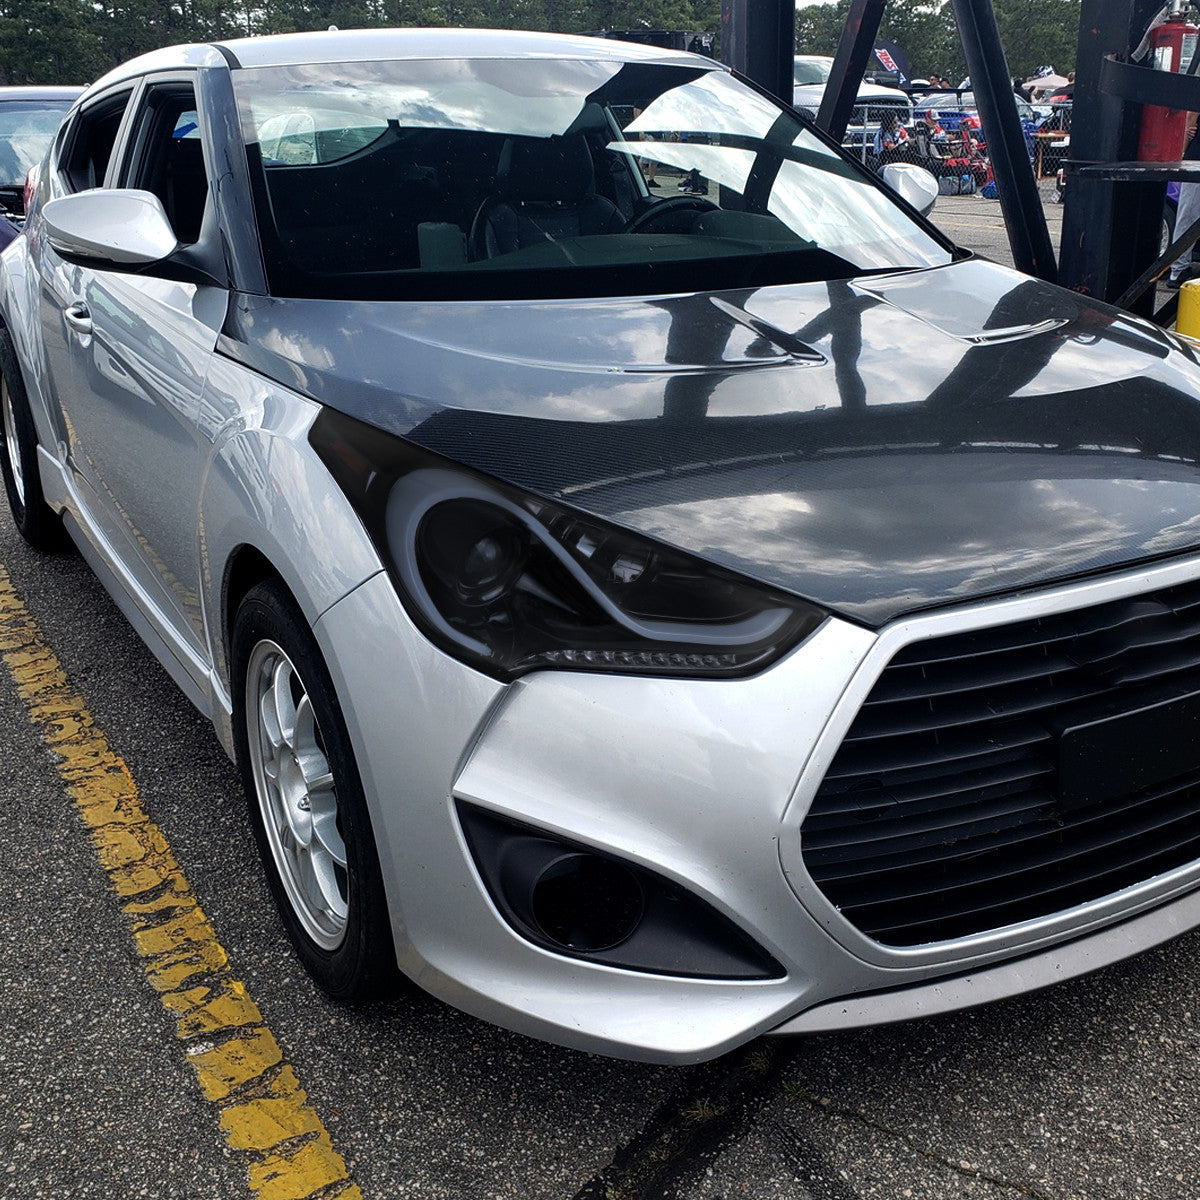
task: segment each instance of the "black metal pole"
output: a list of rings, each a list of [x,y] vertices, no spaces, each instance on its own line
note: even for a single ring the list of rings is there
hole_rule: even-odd
[[[976,103],[987,139],[987,145],[1015,265],[1020,270],[1053,283],[1057,277],[1057,267],[1041,201],[1031,167],[991,0],[952,0]]]
[[[721,0],[721,61],[755,82],[785,103],[790,105],[793,95],[793,62],[795,38],[795,0]]]
[[[851,0],[850,10],[839,42],[829,80],[825,89],[817,117],[817,123],[834,141],[842,142],[857,98],[858,89],[869,62],[887,0]]]
[[[1070,175],[1066,191],[1059,280],[1065,286],[1110,302],[1116,300],[1157,256],[1165,185],[1161,182],[1142,183],[1105,178],[1092,172]],[[1126,162],[1136,158],[1140,107],[1102,88],[1106,56],[1128,57],[1161,5],[1161,0],[1082,0],[1071,133],[1071,160],[1080,164]],[[1153,312],[1153,289],[1131,302],[1133,311],[1149,317]]]

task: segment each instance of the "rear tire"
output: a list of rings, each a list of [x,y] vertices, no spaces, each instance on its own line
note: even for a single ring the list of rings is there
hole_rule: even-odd
[[[283,922],[302,962],[321,988],[334,999],[357,1004],[395,992],[399,979],[375,842],[350,741],[331,679],[312,632],[293,598],[277,580],[255,585],[238,608],[232,637],[232,673],[237,754],[259,851]]]
[[[37,458],[37,437],[23,380],[11,340],[7,332],[0,328],[0,471],[15,526],[22,537],[33,549],[44,552],[62,548],[64,539],[60,517],[46,503],[42,489]]]

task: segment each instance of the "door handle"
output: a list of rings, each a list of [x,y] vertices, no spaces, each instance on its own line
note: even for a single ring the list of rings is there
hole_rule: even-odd
[[[86,304],[82,302],[77,302],[64,309],[64,318],[69,328],[80,334],[91,334],[93,329],[90,313]]]

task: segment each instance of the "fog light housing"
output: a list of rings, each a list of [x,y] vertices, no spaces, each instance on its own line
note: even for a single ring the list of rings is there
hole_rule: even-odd
[[[732,922],[700,898],[648,869],[459,801],[458,812],[467,843],[490,896],[504,919],[524,938],[554,953],[644,972],[702,978],[763,979],[782,977],[781,966]]]
[[[570,852],[558,856],[538,873],[531,889],[529,908],[533,922],[546,939],[566,949],[586,953],[613,949],[632,935],[642,918],[644,910],[643,892],[636,875],[623,864],[599,855]]]

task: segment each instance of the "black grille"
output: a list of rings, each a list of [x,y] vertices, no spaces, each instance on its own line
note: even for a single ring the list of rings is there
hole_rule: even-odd
[[[1042,916],[1093,900],[1200,858],[1200,730],[1195,755],[1185,755],[1185,773],[1100,800],[1059,796],[1060,731],[1200,692],[1200,581],[1138,597],[1020,623],[913,644],[899,653],[884,670],[831,764],[802,828],[805,867],[824,894],[861,932],[890,945],[914,945],[954,938]]]

